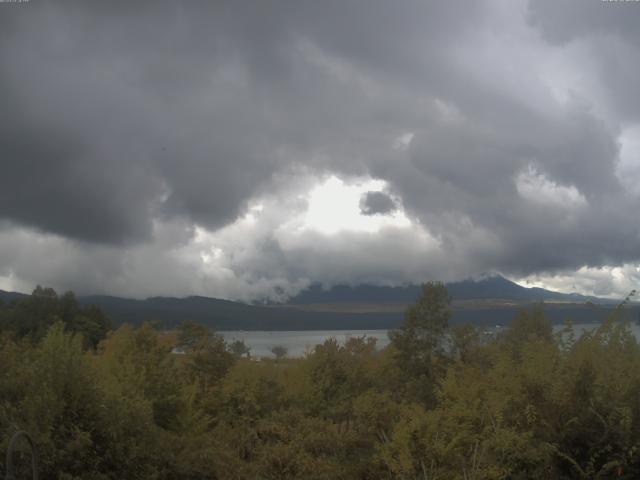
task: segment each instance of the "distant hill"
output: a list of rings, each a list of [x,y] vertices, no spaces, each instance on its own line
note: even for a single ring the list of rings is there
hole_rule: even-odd
[[[569,294],[561,293],[539,288],[529,288],[523,287],[499,275],[489,275],[476,280],[471,279],[446,284],[450,295],[454,301],[460,300],[498,299],[536,302],[541,301],[586,302],[610,303],[609,301],[573,293]],[[365,285],[352,286],[342,285],[335,286],[329,289],[324,289],[318,284],[314,284],[291,299],[286,303],[293,305],[350,303],[362,304],[367,303],[413,303],[420,293],[420,286],[416,285],[397,287],[392,287]]]
[[[337,309],[333,311],[318,311],[281,305],[259,306],[205,297],[189,297],[185,298],[155,297],[143,300],[136,300],[103,296],[79,297],[80,303],[98,305],[117,325],[123,323],[139,324],[144,321],[156,321],[168,328],[176,326],[183,320],[192,320],[222,331],[230,330],[358,330],[396,328],[404,319],[403,308],[384,311],[375,309],[363,312]],[[508,324],[518,309],[529,306],[532,302],[501,304],[497,302],[488,302],[478,306],[454,307],[452,323],[470,323],[480,326],[491,326],[497,324]],[[591,322],[602,321],[610,311],[611,306],[587,306],[583,303],[579,304],[567,302],[556,304],[547,304],[545,312],[552,322],[559,323],[569,318],[579,322]]]
[[[1,290],[0,291],[0,301],[5,302],[9,302],[15,299],[17,299],[28,295],[25,294],[16,292],[9,292]]]
[[[327,290],[315,285],[293,298],[285,305],[251,305],[243,303],[198,296],[184,298],[156,297],[140,300],[108,296],[82,296],[77,299],[81,304],[98,306],[108,315],[116,326],[123,323],[139,324],[145,321],[156,321],[165,327],[174,327],[184,320],[192,320],[219,330],[347,330],[395,328],[401,324],[405,306],[415,301],[420,291],[420,286],[386,287],[363,285],[354,287],[337,286]],[[570,317],[577,322],[602,321],[610,311],[611,304],[596,298],[573,294],[565,294],[537,288],[525,288],[500,276],[488,276],[481,279],[451,283],[447,285],[454,302],[452,323],[470,323],[483,326],[508,323],[518,309],[542,300],[546,301],[545,312],[552,321],[558,323]],[[0,300],[8,302],[26,295],[20,293],[0,291]],[[637,306],[633,306],[633,318],[638,317]],[[601,303],[592,306],[586,302]]]
[[[365,314],[343,312],[335,313],[325,313],[301,311],[293,309],[250,305],[243,303],[198,296],[182,298],[162,297],[154,297],[143,300],[138,300],[107,296],[79,296],[80,303],[97,305],[117,324],[126,323],[136,324],[146,321],[156,321],[167,327],[174,327],[184,320],[192,320],[219,330],[310,330],[353,329],[383,329],[397,326],[403,319],[397,312]]]

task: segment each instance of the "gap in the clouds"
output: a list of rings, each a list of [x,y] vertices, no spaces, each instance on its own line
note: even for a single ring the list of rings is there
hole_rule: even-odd
[[[369,178],[350,183],[333,175],[318,184],[309,194],[307,211],[305,215],[302,228],[314,230],[329,235],[344,231],[354,231],[374,233],[385,227],[410,227],[412,224],[399,203],[395,211],[385,214],[365,215],[361,209],[361,203],[363,196],[368,192],[384,192],[388,185],[384,180]]]

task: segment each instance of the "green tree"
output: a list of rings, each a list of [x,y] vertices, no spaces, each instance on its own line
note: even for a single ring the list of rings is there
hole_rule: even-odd
[[[444,355],[444,338],[451,315],[450,305],[451,301],[444,283],[438,282],[428,282],[422,286],[421,294],[417,301],[406,310],[404,323],[400,328],[389,332],[389,337],[394,348],[396,360],[402,371],[415,382],[409,385],[421,399],[428,403],[434,403],[434,383],[440,374]]]
[[[239,358],[246,357],[250,357],[250,349],[243,340],[237,339],[232,342],[229,346],[229,350],[235,357]]]
[[[192,379],[198,383],[202,392],[208,391],[210,387],[223,377],[235,362],[235,357],[228,349],[223,337],[214,333],[211,329],[190,321],[186,321],[181,324],[178,335],[179,346],[183,348],[187,355],[187,367]]]
[[[285,346],[281,345],[275,345],[270,348],[271,353],[273,354],[276,359],[276,360],[280,360],[287,356],[288,350]]]
[[[451,353],[454,358],[463,362],[472,361],[472,355],[479,345],[480,340],[478,331],[474,326],[467,324],[453,326],[450,330],[450,343]]]
[[[546,342],[553,342],[553,328],[549,320],[546,317],[542,305],[537,305],[530,309],[523,309],[517,312],[514,318],[506,331],[502,336],[501,340],[513,349],[514,354],[518,355],[521,350],[522,345],[529,341],[538,340]]]
[[[18,338],[27,338],[35,342],[41,340],[46,334],[49,328],[58,321],[62,323],[66,331],[77,333],[82,335],[84,346],[95,348],[100,340],[104,339],[111,326],[111,322],[97,306],[82,306],[72,292],[68,292],[59,297],[53,289],[37,286],[32,295],[21,298],[0,307],[0,331],[6,331]]]

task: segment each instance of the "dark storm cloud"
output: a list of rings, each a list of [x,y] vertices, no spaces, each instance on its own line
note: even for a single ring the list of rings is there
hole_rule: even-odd
[[[252,98],[242,58],[234,71],[235,53],[224,39],[224,9],[215,7],[189,10],[177,7],[175,2],[136,4],[114,2],[94,8],[85,2],[64,2],[54,5],[35,2],[26,8],[3,9],[0,86],[7,103],[3,109],[4,124],[0,136],[4,172],[0,179],[0,214],[17,222],[78,239],[107,243],[141,240],[150,234],[151,218],[160,215],[185,215],[211,227],[233,220],[254,188],[272,172],[272,146],[263,144],[270,132],[257,98]]]
[[[384,192],[378,191],[369,191],[362,195],[360,202],[360,209],[363,215],[387,214],[397,210],[397,205],[393,198]]]
[[[449,22],[467,25],[477,9],[442,6],[437,9],[418,2],[399,8],[388,3],[371,4],[332,2],[322,5],[315,2],[240,4],[236,2],[200,2],[183,5],[176,2],[118,2],[98,3],[66,1],[54,4],[35,2],[24,8],[3,9],[0,87],[8,102],[3,113],[6,120],[1,139],[4,174],[2,178],[3,204],[0,214],[17,222],[78,239],[108,243],[141,240],[150,233],[150,218],[155,215],[184,215],[212,229],[235,219],[248,199],[279,168],[294,163],[312,163],[323,157],[320,168],[344,164],[342,156],[350,154],[355,142],[369,142],[384,123],[395,122],[400,114],[383,105],[365,106],[368,95],[346,78],[329,77],[323,66],[310,62],[304,45],[383,74],[412,64],[416,51],[425,48],[424,40],[440,38]],[[354,174],[364,174],[367,168],[357,161],[347,169]],[[340,135],[347,121],[361,125],[346,135]],[[444,82],[446,73],[433,68],[435,82]],[[412,82],[427,71],[418,61]],[[438,52],[441,48],[434,42],[429,51]],[[409,26],[410,34],[397,35]]]
[[[75,250],[85,266],[94,247],[103,265],[123,265],[122,255],[144,270],[142,259],[169,256],[194,238],[195,224],[214,232],[244,214],[254,198],[285,196],[297,176],[336,174],[344,178],[372,177],[387,180],[389,193],[367,192],[362,209],[365,214],[388,213],[400,203],[411,218],[437,240],[438,246],[406,248],[399,272],[379,263],[378,251],[411,240],[396,233],[328,239],[325,254],[315,249],[315,236],[289,250],[271,232],[280,226],[274,219],[259,232],[242,231],[254,244],[242,247],[256,255],[229,255],[228,269],[254,287],[277,270],[277,281],[299,285],[316,274],[339,281],[326,265],[346,265],[340,272],[359,278],[374,278],[376,270],[395,281],[419,278],[419,272],[409,273],[412,255],[422,256],[420,267],[432,277],[466,276],[489,270],[526,274],[639,261],[638,227],[628,219],[637,210],[638,198],[621,185],[618,168],[621,132],[640,118],[640,106],[632,78],[637,78],[639,5],[591,0],[580,2],[357,1],[233,2],[36,2],[0,5],[0,86],[3,124],[0,130],[0,221],[17,229],[24,227],[70,240],[75,246],[63,254],[72,264]],[[160,261],[183,280],[200,274],[196,249],[184,253],[189,262]],[[21,267],[11,260],[23,237],[15,233],[1,258],[19,276]],[[299,207],[278,199],[281,225]],[[134,291],[157,275],[150,268],[129,286]],[[65,269],[66,284],[83,284],[81,273]],[[97,275],[92,288],[120,289]],[[167,234],[168,225],[186,225],[179,235]],[[357,250],[359,271],[347,268]],[[226,248],[231,249],[240,241],[226,238]],[[465,259],[446,266],[443,258]],[[572,81],[588,77],[586,86]]]

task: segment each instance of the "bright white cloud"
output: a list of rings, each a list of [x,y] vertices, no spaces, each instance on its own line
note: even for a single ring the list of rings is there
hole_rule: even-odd
[[[615,299],[623,298],[633,290],[638,290],[640,286],[640,264],[626,264],[618,266],[583,267],[575,271],[567,271],[550,275],[534,275],[517,280],[522,285],[528,287],[539,287],[566,293],[577,293]]]
[[[385,227],[408,227],[412,224],[403,211],[396,211],[387,215],[363,215],[360,208],[360,202],[363,194],[370,191],[384,191],[387,182],[372,179],[349,184],[334,175],[312,189],[308,199],[309,206],[300,229],[304,230],[308,229],[329,235],[344,231],[350,231],[374,233]]]

